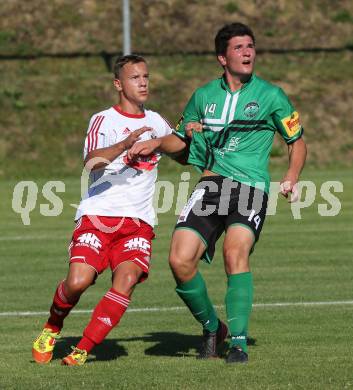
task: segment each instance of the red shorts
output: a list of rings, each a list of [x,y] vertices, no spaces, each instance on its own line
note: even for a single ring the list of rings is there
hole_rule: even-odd
[[[148,277],[151,254],[151,241],[154,237],[154,233],[152,227],[140,219],[126,217],[84,216],[78,220],[78,221],[72,236],[72,240],[69,247],[70,263],[76,262],[85,263],[91,266],[96,270],[97,274],[102,273],[109,265],[113,273],[121,262],[132,261],[142,269],[143,273],[140,281],[144,280]]]

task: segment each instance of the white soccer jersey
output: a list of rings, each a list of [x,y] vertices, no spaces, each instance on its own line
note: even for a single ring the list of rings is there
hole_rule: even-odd
[[[154,225],[155,215],[153,207],[153,199],[155,183],[157,176],[157,166],[161,156],[157,152],[145,158],[140,158],[134,163],[127,160],[127,152],[124,152],[103,169],[90,174],[90,185],[88,191],[82,199],[77,211],[75,221],[84,215],[127,217],[139,218],[152,226]],[[146,109],[143,114],[134,115],[122,112],[117,105],[92,116],[90,121],[84,148],[84,159],[91,150],[112,146],[125,139],[131,132],[144,126],[151,127],[154,131],[147,131],[141,135],[141,141],[164,136],[170,134],[172,130],[169,124],[157,113]]]

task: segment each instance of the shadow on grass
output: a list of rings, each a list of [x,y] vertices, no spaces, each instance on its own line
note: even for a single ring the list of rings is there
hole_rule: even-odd
[[[152,346],[145,349],[145,355],[152,356],[187,357],[195,357],[202,343],[202,337],[198,335],[188,335],[175,332],[152,332],[139,337],[112,339],[107,339],[93,349],[90,353],[87,363],[98,361],[109,361],[118,359],[120,357],[128,355],[127,349],[120,344],[129,342],[140,341],[153,344]],[[55,348],[53,360],[60,360],[71,352],[71,346],[76,346],[81,337],[64,337],[58,340]],[[220,357],[224,357],[229,347],[227,340],[219,351]],[[256,346],[256,339],[249,337],[247,342],[249,346]]]
[[[195,356],[197,351],[199,350],[202,343],[202,336],[189,335],[173,332],[153,332],[141,337],[123,339],[120,341],[142,341],[155,344],[153,346],[146,349],[144,354],[152,356],[167,356],[176,357]],[[229,347],[229,343],[226,341],[218,352],[221,357],[224,357]],[[247,343],[250,346],[256,346],[256,339],[249,337]]]
[[[127,356],[128,354],[125,347],[119,345],[117,339],[105,339],[101,344],[96,346],[90,353],[86,363],[93,361],[106,361],[115,360],[122,356]],[[70,346],[76,346],[79,341],[82,337],[63,337],[57,341],[54,351],[54,355],[53,360],[61,359],[66,356],[72,351]],[[121,341],[125,340],[118,340]]]
[[[201,341],[201,337],[193,335],[187,335],[179,333],[173,332],[153,332],[140,337],[136,337],[128,338],[121,341],[141,341],[149,343],[154,343],[154,345],[146,349],[145,352],[146,355],[155,356],[170,356],[174,357],[191,356],[195,356],[195,351],[199,348]]]

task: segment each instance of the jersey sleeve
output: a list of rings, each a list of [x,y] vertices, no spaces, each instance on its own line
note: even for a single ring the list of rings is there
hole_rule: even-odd
[[[96,149],[102,148],[106,146],[108,141],[106,132],[104,130],[104,124],[105,116],[96,114],[92,116],[90,120],[85,141],[84,148],[84,160],[88,153]]]
[[[158,125],[156,129],[154,129],[155,134],[158,138],[161,137],[171,134],[173,130],[171,125],[168,120],[159,114],[158,115]]]
[[[283,138],[287,144],[292,143],[301,137],[304,131],[300,121],[299,113],[295,110],[284,91],[280,88],[279,88],[274,100],[273,107],[272,117],[277,130]]]
[[[185,127],[187,123],[192,122],[201,122],[202,117],[201,112],[201,108],[199,102],[198,94],[196,90],[188,102],[183,112],[183,113],[176,126],[176,135],[180,136],[181,138],[185,138],[186,136],[185,131]]]

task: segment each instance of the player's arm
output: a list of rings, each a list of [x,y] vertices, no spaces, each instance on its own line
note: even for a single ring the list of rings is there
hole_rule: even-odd
[[[143,127],[134,131],[125,139],[111,146],[96,149],[89,151],[84,160],[84,164],[86,169],[90,171],[104,168],[107,164],[108,165],[115,159],[124,152],[132,147],[139,139],[142,134],[147,131],[151,131],[152,129],[148,127]]]
[[[202,132],[203,129],[202,124],[202,100],[198,90],[193,93],[185,108],[182,116],[177,124],[176,129],[173,133],[174,137],[179,139],[177,143],[173,138],[163,140],[160,149],[170,157],[182,165],[186,165],[189,157],[190,145],[192,141],[193,132]],[[171,150],[169,142],[174,143]],[[180,143],[183,142],[184,146]]]
[[[190,99],[185,108],[182,116],[177,124],[176,129],[173,133],[163,137],[147,141],[136,143],[128,152],[128,159],[135,159],[138,155],[145,156],[150,154],[154,151],[159,151],[164,153],[178,162],[184,165],[187,161],[191,139],[189,135],[192,130],[202,131],[201,116],[198,108],[200,104],[199,105],[197,94],[196,91]]]
[[[139,156],[147,156],[156,151],[162,152],[170,155],[182,152],[187,146],[187,141],[173,133],[166,136],[145,141],[135,143],[128,151],[128,157],[131,161]]]
[[[287,198],[289,193],[292,193],[291,202],[298,200],[298,192],[296,186],[297,182],[299,181],[299,177],[305,163],[307,153],[307,149],[306,144],[302,137],[301,137],[289,145],[288,146],[289,166],[287,171],[284,177],[281,182],[281,193]]]
[[[202,123],[198,122],[187,122],[185,126],[185,131],[186,135],[190,138],[192,138],[193,132],[202,132],[203,130],[203,128]]]
[[[273,118],[278,131],[288,146],[289,165],[286,173],[281,181],[281,193],[287,198],[291,192],[291,202],[296,201],[298,198],[297,184],[301,172],[304,166],[306,158],[307,150],[305,142],[303,139],[303,133],[304,131],[300,121],[299,113],[293,107],[287,96],[282,89],[278,89],[277,93],[274,99],[273,108],[274,106]]]

